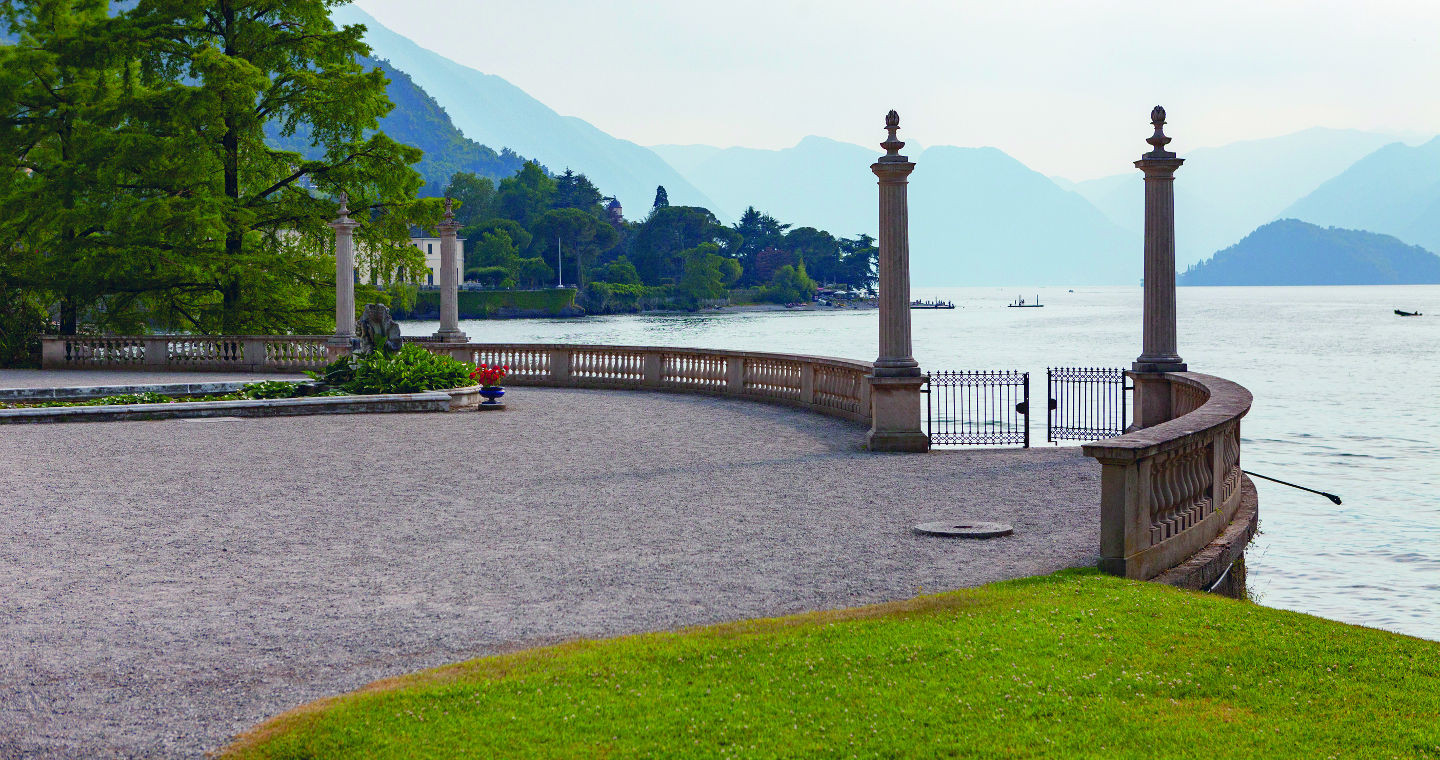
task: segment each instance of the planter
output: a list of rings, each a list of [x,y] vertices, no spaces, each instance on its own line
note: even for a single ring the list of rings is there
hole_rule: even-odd
[[[486,386],[479,389],[479,394],[486,399],[486,400],[479,405],[481,409],[488,408],[503,407],[503,403],[499,399],[504,395],[505,391],[503,387],[497,386]]]

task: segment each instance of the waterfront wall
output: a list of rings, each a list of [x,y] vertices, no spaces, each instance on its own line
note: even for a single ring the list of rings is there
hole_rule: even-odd
[[[1113,574],[1145,580],[1168,574],[1164,582],[1187,587],[1205,587],[1204,578],[1224,571],[1252,537],[1258,517],[1254,488],[1240,469],[1240,423],[1252,404],[1252,394],[1238,384],[1213,376],[1189,372],[1172,372],[1162,375],[1169,397],[1170,420],[1082,447],[1085,453],[1102,463],[1101,569]],[[1190,564],[1188,572],[1169,573]]]

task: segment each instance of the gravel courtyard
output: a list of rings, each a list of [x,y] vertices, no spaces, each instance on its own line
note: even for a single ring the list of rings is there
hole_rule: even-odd
[[[199,757],[272,714],[388,676],[524,646],[889,600],[1093,563],[1098,555],[1098,465],[1073,448],[879,455],[864,452],[862,427],[806,412],[743,401],[652,393],[512,388],[506,412],[371,415],[35,425],[0,430],[0,757]],[[953,517],[1011,522],[1016,535],[979,543],[917,536],[912,524]]]

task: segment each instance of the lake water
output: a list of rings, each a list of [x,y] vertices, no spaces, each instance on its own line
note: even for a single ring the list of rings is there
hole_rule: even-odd
[[[1341,495],[1344,505],[1258,479],[1262,532],[1248,553],[1249,587],[1260,603],[1440,641],[1440,338],[1440,286],[1179,289],[1179,350],[1192,370],[1235,380],[1255,393],[1255,406],[1243,424],[1242,461],[1247,469]],[[912,311],[915,355],[925,370],[1019,369],[1031,372],[1032,398],[1043,398],[1046,366],[1127,366],[1140,351],[1141,289],[1120,287],[1033,290],[915,288],[915,297],[950,299],[960,307],[952,311]],[[774,351],[873,359],[877,352],[877,316],[875,311],[775,312],[608,316],[571,320],[467,321],[461,324],[472,340],[483,342],[556,342],[676,346]],[[1004,309],[1015,296],[1040,297],[1044,309]],[[405,334],[432,334],[435,322],[406,322]],[[1032,418],[1032,441],[1044,444],[1044,415]],[[1423,311],[1425,318],[1400,318],[1394,308]]]

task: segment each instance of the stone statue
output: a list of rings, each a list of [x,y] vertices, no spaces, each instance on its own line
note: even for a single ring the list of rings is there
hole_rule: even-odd
[[[364,307],[361,317],[355,323],[355,337],[351,339],[352,354],[358,356],[369,355],[373,350],[382,349],[387,352],[399,351],[402,343],[400,326],[392,318],[387,307],[380,304],[371,303]]]

